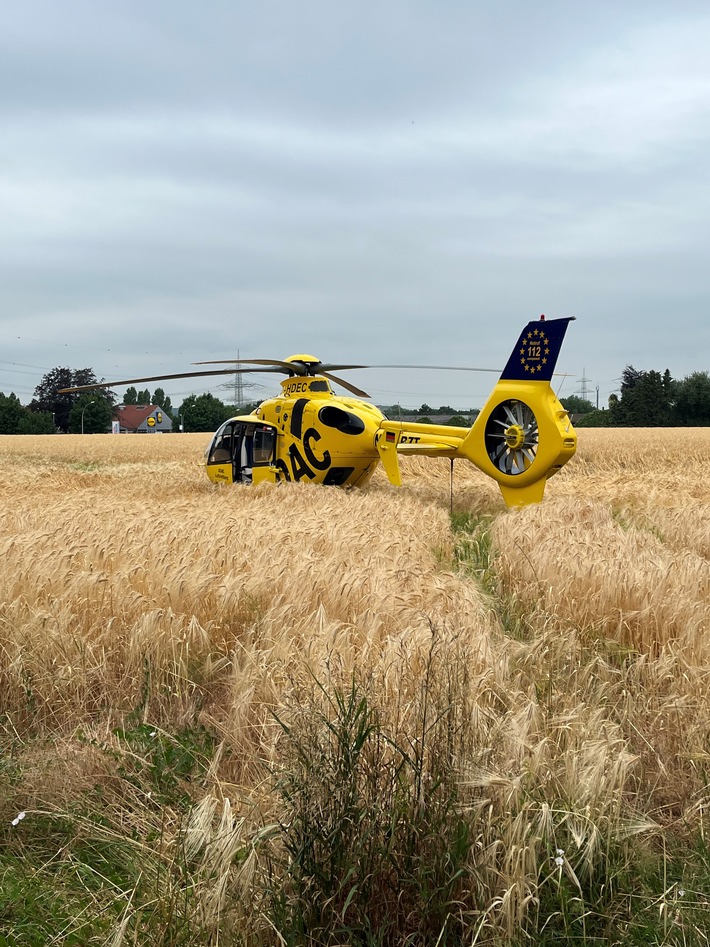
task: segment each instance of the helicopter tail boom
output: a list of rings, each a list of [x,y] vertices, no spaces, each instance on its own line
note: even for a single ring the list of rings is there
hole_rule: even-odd
[[[413,454],[434,457],[458,458],[464,440],[470,429],[450,426],[411,422],[401,422],[386,420],[380,423],[377,442],[379,455],[388,478],[393,485],[400,486],[402,482],[398,459],[398,454]]]

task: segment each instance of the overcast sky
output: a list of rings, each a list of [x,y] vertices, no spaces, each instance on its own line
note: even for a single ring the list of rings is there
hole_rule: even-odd
[[[502,368],[523,325],[531,318],[574,315],[558,368],[577,377],[565,380],[560,395],[586,392],[604,406],[625,365],[671,372],[675,378],[710,368],[710,159],[710,10],[706,4],[647,0],[506,2],[391,0],[261,0],[257,3],[181,0],[26,0],[0,8],[0,389],[28,403],[42,374],[55,366],[90,367],[107,379],[190,369],[193,360],[311,353],[326,361],[430,363]],[[481,406],[494,377],[459,373],[369,371],[348,375],[379,403]],[[184,381],[163,384],[175,403],[191,391],[211,390],[230,401],[217,379],[194,387]],[[276,390],[275,376],[256,376],[255,399]]]

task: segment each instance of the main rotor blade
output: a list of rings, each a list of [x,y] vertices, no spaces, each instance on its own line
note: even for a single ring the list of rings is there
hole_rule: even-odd
[[[290,363],[285,361],[272,359],[224,359],[222,360],[213,360],[199,361],[192,363],[197,365],[226,364],[245,364],[274,366],[279,368],[288,374],[300,374],[304,363]],[[242,372],[247,372],[251,369],[241,369]],[[255,372],[260,369],[254,369]]]
[[[363,369],[371,366],[356,364],[324,363],[320,362],[290,361],[271,359],[231,359],[227,360],[201,361],[192,364],[248,364],[278,366],[289,374],[307,375],[312,374],[322,374],[328,371],[335,370]]]
[[[58,393],[71,393],[90,390],[147,382],[214,376],[219,375],[231,375],[243,373],[243,370],[235,369],[216,370],[180,373],[165,375],[151,376],[108,382],[97,383],[86,385],[59,389]],[[255,372],[275,371],[275,369],[254,369]]]
[[[381,365],[376,365],[362,366],[364,367],[380,369],[404,369],[427,370],[452,371],[475,372],[493,373],[499,375],[503,372],[499,369],[462,366],[411,365],[399,364]],[[559,373],[555,372],[552,377],[576,377],[568,373]]]
[[[502,369],[481,368],[457,366],[416,365],[394,364],[379,365],[371,365],[366,367],[379,369],[383,368],[392,369],[407,369],[444,370],[448,371],[450,370],[474,372],[487,372],[501,374]]]
[[[272,359],[231,359],[227,360],[200,361],[193,364],[248,364],[278,366],[288,373],[301,375],[314,374],[325,374],[330,371],[338,371],[356,369],[403,369],[426,370],[480,372],[494,373],[500,375],[502,370],[490,368],[458,366],[400,364],[374,364],[366,365],[362,364],[328,363],[319,362],[309,363],[297,361],[291,362]]]
[[[369,394],[353,384],[330,373],[329,369],[334,368],[342,370],[353,368],[364,368],[369,366],[353,365],[335,365],[319,363],[315,364],[302,362],[288,362],[272,359],[233,359],[228,362],[234,364],[246,364],[265,365],[271,367],[260,369],[241,369],[236,371],[246,373],[252,371],[278,371],[281,367],[287,374],[308,375],[308,368],[312,365],[314,374],[322,375],[359,397],[370,398]],[[226,364],[226,360],[216,360],[214,361],[201,361],[193,364]]]
[[[363,398],[367,398],[371,397],[367,393],[356,386],[326,371],[319,371],[319,373],[331,381],[334,382],[357,396]]]
[[[355,369],[364,369],[372,366],[367,365],[355,364],[323,363],[319,363],[317,371],[320,373],[324,373],[328,371],[335,371]]]

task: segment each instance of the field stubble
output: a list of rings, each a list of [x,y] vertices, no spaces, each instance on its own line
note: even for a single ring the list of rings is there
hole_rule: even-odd
[[[705,837],[710,751],[710,488],[704,468],[710,445],[708,430],[581,431],[579,454],[549,485],[543,505],[506,512],[495,486],[463,463],[456,466],[451,526],[448,464],[413,458],[403,462],[405,488],[394,490],[380,474],[366,493],[294,485],[257,489],[212,487],[198,467],[205,436],[0,438],[3,492],[0,508],[0,709],[4,718],[0,805],[8,853],[43,851],[30,826],[72,817],[72,846],[86,834],[158,854],[172,880],[146,920],[146,861],[141,882],[127,872],[106,889],[85,884],[98,908],[110,905],[102,936],[181,942],[173,929],[223,943],[270,943],[276,925],[287,943],[333,943],[360,924],[358,893],[367,890],[371,912],[377,910],[371,880],[378,877],[382,916],[400,925],[378,943],[403,943],[406,935],[437,938],[418,915],[438,917],[440,943],[512,941],[522,929],[581,938],[641,912],[622,885],[640,838],[646,853]],[[309,915],[307,926],[333,934],[303,932],[303,905],[319,897],[313,865],[298,883],[292,833],[324,808],[339,812],[336,797],[349,778],[325,778],[356,721],[364,726],[359,758],[350,759],[355,797],[374,801],[358,811],[369,838],[380,838],[382,865],[357,854],[371,874],[319,894],[334,909],[337,925]],[[413,892],[411,877],[422,877],[422,853],[390,827],[380,827],[376,799],[405,820],[440,811],[466,835],[457,867],[445,884],[432,869],[431,884],[446,897],[447,911],[436,916],[431,893]],[[64,935],[89,936],[85,906],[76,918],[68,908]],[[670,882],[660,887],[666,926],[675,889]],[[688,939],[696,927],[679,920],[674,929]],[[102,837],[89,810],[101,809]],[[331,824],[326,839],[344,841]],[[28,819],[9,826],[19,809]]]

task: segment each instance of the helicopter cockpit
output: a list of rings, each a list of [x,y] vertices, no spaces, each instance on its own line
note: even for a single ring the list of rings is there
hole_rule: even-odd
[[[269,481],[273,482],[276,478],[275,460],[277,431],[275,427],[261,421],[248,420],[241,418],[231,418],[218,429],[205,453],[205,462],[208,475],[213,482],[222,483],[245,483]]]

